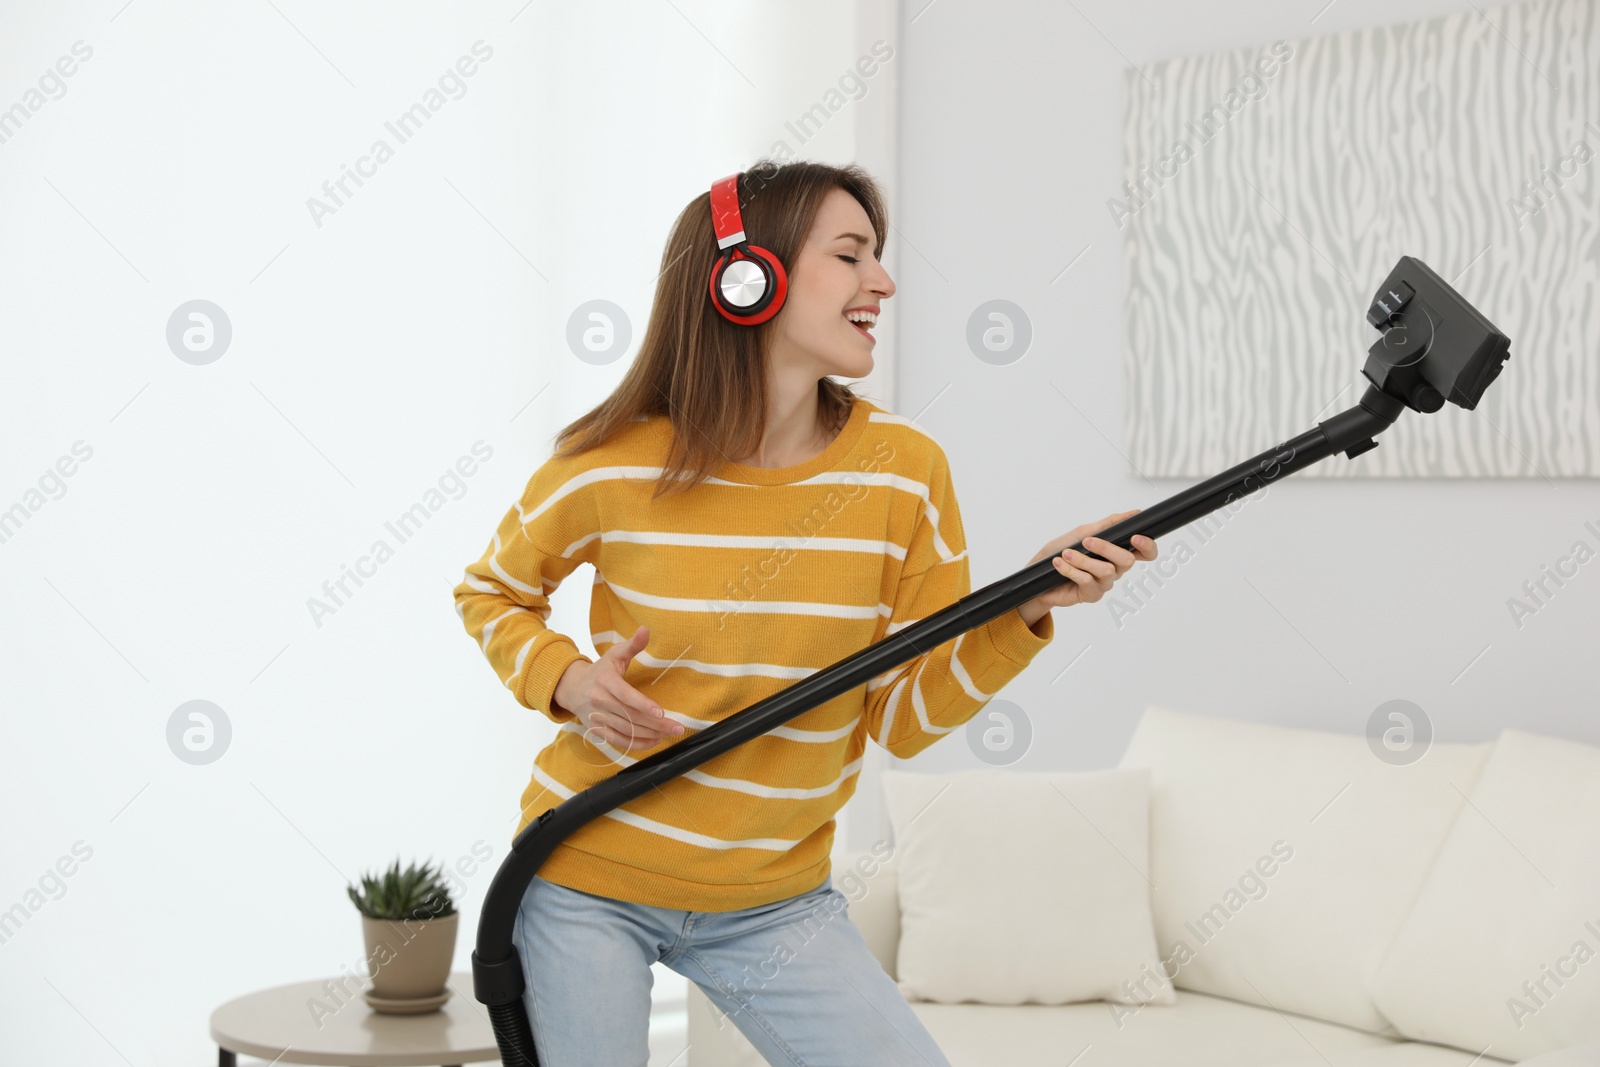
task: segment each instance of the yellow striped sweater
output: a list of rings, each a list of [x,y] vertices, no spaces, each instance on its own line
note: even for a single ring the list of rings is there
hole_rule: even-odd
[[[454,593],[457,612],[495,672],[521,704],[544,714],[562,728],[535,758],[517,832],[546,810],[637,760],[684,739],[970,594],[970,570],[961,518],[945,453],[918,425],[858,396],[842,431],[816,458],[781,469],[726,463],[712,480],[652,503],[650,493],[667,455],[673,429],[664,415],[638,419],[602,447],[540,465]],[[828,876],[836,813],[853,794],[869,737],[898,757],[909,758],[968,721],[1054,638],[1048,611],[1031,629],[1013,609],[589,822],[557,847],[537,873],[551,882],[616,899],[675,909],[722,912],[770,903],[813,889]],[[601,653],[648,624],[649,644],[629,662],[624,679],[687,728],[684,734],[625,752],[584,733],[582,722],[552,699],[564,669],[584,656],[569,637],[548,628],[551,592],[585,562],[595,569],[589,616],[593,646]]]

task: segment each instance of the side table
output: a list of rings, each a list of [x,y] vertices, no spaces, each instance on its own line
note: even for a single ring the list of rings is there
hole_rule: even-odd
[[[349,989],[349,977],[307,981],[274,987],[241,996],[218,1007],[210,1016],[210,1035],[219,1047],[218,1067],[235,1067],[240,1053],[279,1063],[326,1065],[333,1067],[444,1067],[486,1061],[499,1062],[499,1051],[485,1006],[476,1000],[471,971],[452,972],[447,984],[453,994],[440,1010],[414,1015],[383,1014],[370,1009],[359,989]],[[319,1014],[317,1004],[330,1009]]]

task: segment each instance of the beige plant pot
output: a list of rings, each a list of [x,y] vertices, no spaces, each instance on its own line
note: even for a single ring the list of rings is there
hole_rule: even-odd
[[[457,934],[459,912],[445,917],[428,919],[383,920],[362,916],[368,964],[372,977],[372,993],[384,999],[406,1000],[430,997],[444,992],[452,964]]]

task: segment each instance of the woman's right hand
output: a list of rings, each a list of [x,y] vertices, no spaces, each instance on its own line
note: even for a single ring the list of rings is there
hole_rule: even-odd
[[[665,738],[679,736],[686,731],[681,724],[667,717],[660,706],[624,681],[625,670],[632,658],[645,648],[648,640],[648,627],[640,626],[628,641],[613,646],[592,663],[577,659],[563,672],[554,692],[555,701],[561,708],[571,711],[584,726],[586,736],[590,733],[623,750],[652,747]]]

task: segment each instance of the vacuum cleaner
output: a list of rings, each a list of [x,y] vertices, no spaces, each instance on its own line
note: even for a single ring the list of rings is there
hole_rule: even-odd
[[[539,815],[516,836],[485,897],[472,958],[475,997],[486,1005],[505,1067],[538,1067],[535,1043],[522,997],[526,981],[511,937],[521,901],[536,872],[560,842],[592,820],[670,780],[994,618],[1069,580],[1046,558],[973,592],[947,607],[620,771]],[[1471,411],[1508,359],[1509,339],[1418,258],[1403,256],[1377,291],[1367,312],[1367,321],[1380,332],[1362,369],[1368,385],[1358,404],[1318,423],[1316,427],[1101,531],[1098,536],[1130,551],[1133,535],[1158,538],[1337,452],[1351,459],[1377,446],[1376,436],[1391,426],[1405,408],[1431,414],[1447,401]],[[1079,542],[1071,547],[1098,559]]]

